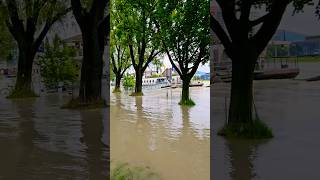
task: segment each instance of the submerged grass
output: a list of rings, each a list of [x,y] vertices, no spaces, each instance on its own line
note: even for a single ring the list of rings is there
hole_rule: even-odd
[[[121,163],[123,164],[118,164],[118,165],[111,169],[111,173],[110,180],[161,180],[160,176],[157,174],[151,171],[152,170],[148,167],[133,167],[131,166],[127,163]]]
[[[179,103],[179,105],[186,106],[190,106],[191,107],[197,105],[195,103],[192,99],[189,99],[185,100],[181,100]]]
[[[129,95],[131,96],[143,96],[143,93],[141,92],[134,92]]]
[[[27,98],[32,98],[39,97],[39,95],[35,94],[35,92],[31,90],[21,89],[13,89],[7,97],[8,99],[12,99]]]
[[[120,93],[121,91],[121,89],[119,88],[114,88],[112,92],[115,93]]]
[[[273,138],[273,134],[272,131],[266,124],[259,120],[256,120],[250,123],[234,123],[226,125],[220,130],[219,129],[218,135],[223,136],[227,138],[234,138],[253,139],[266,139]]]
[[[72,99],[67,103],[60,108],[65,109],[92,109],[105,108],[107,105],[105,101],[106,100],[101,99],[84,103],[85,102],[80,101],[80,99],[78,98],[74,99]]]

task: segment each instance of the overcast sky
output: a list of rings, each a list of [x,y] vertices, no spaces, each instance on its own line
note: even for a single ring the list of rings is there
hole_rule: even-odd
[[[315,15],[315,6],[307,6],[304,8],[304,12],[301,12],[294,15],[292,15],[293,10],[293,6],[289,5],[286,11],[279,27],[279,29],[285,29],[285,30],[303,34],[308,35],[320,35],[320,21]],[[198,70],[200,71],[209,72],[210,70],[208,65],[204,65],[206,66],[200,66]],[[167,57],[165,55],[164,60],[165,58],[164,63],[167,67],[171,67],[171,65]]]
[[[304,10],[305,11],[294,15],[292,15],[293,10],[293,6],[289,5],[286,11],[279,27],[280,29],[284,29],[286,30],[304,34],[309,35],[320,35],[320,21],[315,15],[315,7],[313,6],[305,6]]]

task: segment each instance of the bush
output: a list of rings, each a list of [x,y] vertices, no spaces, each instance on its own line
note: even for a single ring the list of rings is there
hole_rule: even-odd
[[[135,85],[135,80],[134,76],[130,75],[125,75],[123,78],[123,87],[126,89],[130,89],[134,87]]]
[[[41,77],[43,78],[44,82],[47,87],[58,87],[59,82],[73,82],[77,79],[79,72],[79,68],[75,59],[76,53],[76,49],[66,46],[56,35],[51,46],[47,40],[45,46],[45,52],[40,61],[41,73]]]

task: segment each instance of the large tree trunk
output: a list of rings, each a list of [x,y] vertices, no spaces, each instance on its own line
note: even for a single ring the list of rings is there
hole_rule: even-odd
[[[189,87],[191,79],[189,78],[184,78],[182,84],[182,92],[181,103],[183,104],[189,101],[190,100],[189,93]]]
[[[136,76],[135,89],[135,93],[137,94],[141,94],[142,92],[142,78],[143,74],[141,69],[137,69],[136,72]]]
[[[18,66],[17,77],[15,87],[15,91],[18,92],[24,93],[28,92],[32,92],[31,86],[32,80],[32,70],[33,62],[35,55],[32,50],[30,46],[24,46],[20,45],[19,48],[19,53]]]
[[[103,61],[102,53],[100,52],[98,34],[98,30],[92,26],[88,25],[86,31],[82,31],[83,45],[84,43],[83,52],[84,55],[81,70],[81,78],[80,85],[79,96],[81,103],[86,103],[84,104],[93,103],[101,100],[101,92]]]
[[[232,75],[231,92],[231,96],[229,113],[229,117],[228,119],[229,123],[247,123],[253,121],[252,113],[253,103],[253,79],[254,75],[253,73],[255,64],[255,60],[249,61],[243,58],[247,58],[249,56],[237,59],[234,59],[232,65]]]

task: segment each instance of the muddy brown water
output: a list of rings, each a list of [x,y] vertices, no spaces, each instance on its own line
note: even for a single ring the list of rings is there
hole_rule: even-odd
[[[223,138],[216,135],[217,130],[221,128],[225,122],[225,97],[229,96],[230,85],[222,83],[213,85],[211,89],[211,111],[213,127],[212,148],[212,179],[221,180],[276,180],[280,179],[285,180],[299,180],[303,179],[314,180],[320,179],[319,166],[320,158],[319,154],[320,150],[320,143],[318,140],[320,133],[319,129],[320,125],[320,81],[316,82],[308,82],[297,80],[267,80],[254,82],[255,98],[258,113],[260,117],[273,131],[275,137],[267,141],[254,141],[236,140],[228,141]],[[296,79],[301,79],[318,75],[320,74],[320,65],[315,63],[308,63],[306,64],[301,64],[301,73]]]
[[[62,95],[53,94],[34,99],[16,100],[9,100],[1,97],[0,106],[0,179],[9,180],[52,180],[65,179],[86,180],[90,179],[97,180],[103,180],[108,179],[108,164],[109,160],[107,141],[107,128],[106,117],[108,116],[107,109],[78,111],[73,111],[60,109],[63,103],[70,97]]]
[[[112,163],[127,162],[130,166],[147,167],[151,171],[159,175],[163,180],[206,180],[210,179],[210,117],[209,113],[210,109],[210,88],[191,88],[191,96],[197,105],[191,108],[182,107],[178,105],[181,89],[172,89],[144,90],[144,97],[133,97],[124,92],[120,94],[111,94],[111,156]]]

